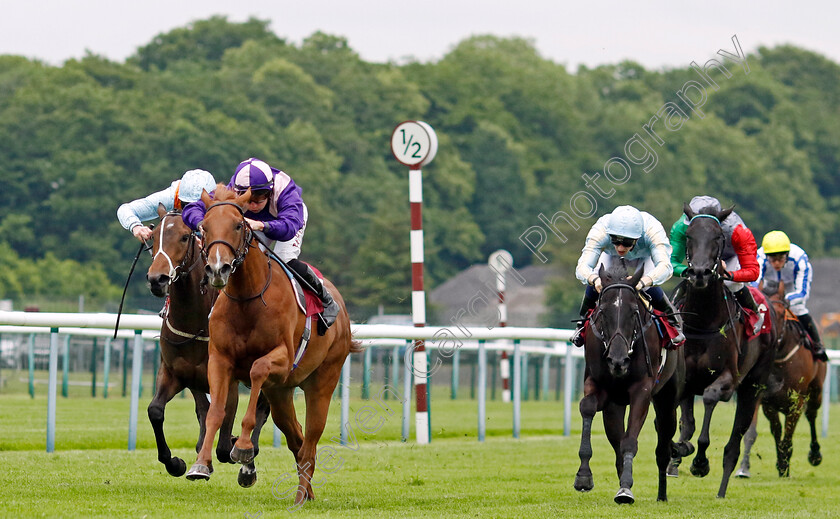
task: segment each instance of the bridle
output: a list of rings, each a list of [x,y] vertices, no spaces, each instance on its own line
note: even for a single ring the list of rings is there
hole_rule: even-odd
[[[191,265],[187,269],[187,264],[192,261],[193,253],[193,245],[195,241],[195,232],[189,233],[189,240],[187,244],[187,252],[179,264],[175,265],[168,253],[164,249],[164,243],[165,221],[167,217],[174,216],[180,217],[181,213],[176,211],[172,211],[163,216],[160,223],[160,234],[158,242],[158,250],[153,257],[153,262],[158,256],[162,256],[167,262],[169,266],[169,282],[172,283],[176,282],[182,274],[188,274],[196,267],[199,262],[199,258],[195,258]]]
[[[721,257],[725,246],[725,236],[723,239],[719,240],[719,244],[713,265],[713,273],[716,279],[721,279],[720,270]],[[704,217],[714,220],[722,232],[722,227],[720,221],[716,216],[708,214],[696,214],[689,222],[689,226],[695,219]],[[688,253],[688,247],[686,247],[686,258],[687,266],[692,269],[694,268],[690,257]]]
[[[232,250],[234,254],[234,259],[231,263],[231,276],[244,261],[256,236],[244,216],[245,210],[236,203],[225,201],[215,203],[206,210],[205,214],[217,207],[225,205],[229,205],[235,207],[238,211],[242,219],[241,222],[246,231],[240,244],[236,247],[224,240],[215,240],[206,244],[201,250],[201,254],[206,263],[208,258],[207,254],[210,248],[216,244],[221,244],[226,246]],[[272,275],[271,262],[269,259],[268,264],[268,273],[265,284],[260,292],[250,297],[241,298],[230,295],[226,290],[222,291],[226,296],[233,300],[240,302],[249,301],[258,297],[262,300],[263,304],[267,306],[263,296],[272,282]]]
[[[231,264],[232,269],[231,273],[237,269],[243,262],[250,248],[250,244],[253,239],[253,232],[244,217],[244,210],[238,205],[232,202],[223,201],[215,203],[206,209],[205,215],[213,209],[225,205],[229,205],[235,207],[242,218],[242,223],[246,230],[245,235],[240,244],[236,247],[224,240],[215,240],[204,245],[201,250],[201,254],[206,263],[208,258],[207,254],[210,248],[216,244],[221,244],[226,246],[232,250],[234,254],[234,259]]]
[[[617,326],[615,332],[607,339],[598,328],[597,321],[601,314],[599,304],[599,309],[593,317],[591,321],[594,336],[601,341],[604,349],[602,356],[606,358],[615,339],[620,337],[628,346],[628,356],[632,355],[634,351],[634,346],[641,337],[645,328],[642,322],[640,313],[637,305],[633,305],[634,323],[632,334],[629,340]],[[635,287],[625,283],[616,283],[605,286],[600,293],[599,300],[609,290],[629,289],[635,298],[637,293]],[[618,296],[617,306],[620,313],[621,305],[621,292]],[[620,321],[617,316],[616,321]]]

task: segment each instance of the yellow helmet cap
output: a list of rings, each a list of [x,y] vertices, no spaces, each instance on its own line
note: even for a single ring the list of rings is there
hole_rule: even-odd
[[[772,254],[785,252],[789,252],[791,243],[787,235],[781,231],[775,230],[770,232],[769,232],[763,237],[762,246],[765,254]]]

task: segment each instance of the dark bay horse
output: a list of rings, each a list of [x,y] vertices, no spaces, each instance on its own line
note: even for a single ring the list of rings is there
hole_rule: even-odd
[[[789,305],[784,296],[784,284],[780,283],[777,291],[769,297],[775,312],[774,325],[777,330],[777,353],[761,402],[764,413],[768,420],[776,444],[777,456],[776,466],[780,477],[790,477],[790,462],[793,450],[793,435],[803,409],[810,426],[811,439],[808,460],[812,466],[820,465],[822,458],[816,430],[817,414],[822,402],[823,385],[826,375],[826,363],[815,358],[806,344],[806,333],[789,309]],[[749,457],[751,448],[756,438],[757,408],[751,426],[744,438],[744,454],[738,476],[749,477]],[[784,436],[778,413],[785,415]]]
[[[161,363],[157,376],[157,390],[148,407],[148,415],[154,431],[159,461],[165,465],[168,473],[177,477],[186,473],[186,464],[181,458],[172,457],[163,432],[165,405],[185,387],[193,394],[200,431],[196,449],[197,453],[204,440],[205,432],[205,418],[210,405],[206,395],[209,391],[207,376],[208,348],[209,337],[208,316],[218,293],[203,286],[204,269],[205,263],[200,254],[200,243],[196,236],[182,220],[180,212],[167,212],[161,204],[158,208],[160,223],[153,231],[153,261],[147,272],[147,282],[152,293],[159,297],[169,296],[164,312],[160,338]],[[230,452],[232,445],[231,431],[237,407],[237,394],[232,392],[226,403],[224,423],[221,428],[220,440],[216,455],[220,462],[232,463]],[[251,486],[257,480],[254,467],[243,467],[239,479],[241,486]],[[259,407],[260,428],[255,429],[253,440],[257,444],[261,426],[266,421],[269,411],[268,403],[262,398]]]
[[[297,367],[292,366],[308,318],[298,309],[292,286],[279,264],[269,258],[260,249],[253,233],[244,218],[244,209],[250,198],[250,190],[239,196],[219,184],[213,201],[205,191],[201,199],[207,208],[201,227],[205,242],[203,252],[207,260],[206,270],[211,285],[221,291],[210,318],[210,336],[208,369],[211,403],[207,418],[207,433],[196,461],[186,477],[193,479],[208,479],[211,472],[211,452],[215,436],[224,416],[223,402],[240,380],[251,387],[249,404],[242,422],[242,431],[231,452],[232,460],[244,463],[251,461],[256,454],[249,438],[256,422],[255,411],[258,395],[263,392],[269,401],[273,420],[286,437],[288,447],[295,457],[299,478],[296,506],[314,497],[311,481],[315,467],[317,444],[324,430],[331,396],[339,379],[342,367],[349,353],[362,350],[352,339],[349,317],[340,294],[328,280],[323,281],[341,307],[337,320],[322,336],[313,332],[306,350]],[[296,417],[293,397],[296,386],[303,389],[306,407],[305,436]]]
[[[672,439],[676,430],[676,408],[682,388],[685,367],[681,351],[668,351],[661,348],[660,338],[650,310],[641,300],[635,287],[644,272],[642,268],[628,280],[625,268],[612,269],[607,273],[602,265],[599,271],[603,286],[597,305],[589,320],[585,343],[585,379],[584,396],[580,403],[583,424],[579,454],[581,464],[575,478],[574,488],[580,491],[588,491],[595,487],[589,463],[592,455],[591,438],[592,421],[596,412],[602,411],[606,435],[615,452],[620,488],[614,499],[619,504],[634,502],[632,469],[633,461],[638,449],[638,439],[652,400],[656,414],[655,423],[658,439],[655,452],[659,474],[658,501],[667,501],[667,480],[666,471],[672,452],[673,444]],[[630,409],[626,429],[624,419],[628,404]]]
[[[710,444],[709,431],[713,412],[718,402],[730,400],[736,390],[738,394],[735,417],[730,437],[724,449],[723,472],[718,497],[725,497],[729,480],[740,456],[740,440],[749,427],[756,404],[765,385],[773,362],[775,347],[773,334],[760,334],[748,340],[745,328],[738,318],[740,310],[720,275],[721,257],[725,243],[725,237],[720,222],[726,219],[735,207],[719,211],[707,207],[696,214],[688,204],[684,204],[684,211],[690,222],[686,230],[687,279],[683,308],[684,332],[687,338],[684,348],[686,367],[686,388],[681,402],[680,443],[688,442],[694,434],[694,395],[702,395],[705,408],[704,417],[696,455],[690,468],[692,475],[703,477],[709,473],[709,463],[706,452]],[[669,468],[669,475],[677,475],[682,456],[676,455]]]

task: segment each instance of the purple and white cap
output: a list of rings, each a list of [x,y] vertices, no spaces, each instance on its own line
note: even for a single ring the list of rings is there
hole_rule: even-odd
[[[249,158],[238,165],[235,172],[233,180],[234,188],[237,192],[243,192],[250,188],[254,191],[261,190],[269,190],[273,189],[274,181],[274,173],[269,165],[265,162],[256,158]]]

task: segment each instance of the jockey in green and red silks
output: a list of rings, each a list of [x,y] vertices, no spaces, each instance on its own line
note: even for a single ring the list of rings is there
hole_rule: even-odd
[[[749,309],[762,316],[746,284],[756,281],[761,273],[757,258],[757,246],[754,236],[738,214],[733,211],[720,223],[726,240],[720,260],[726,265],[722,274],[725,284],[733,293],[742,307]],[[672,249],[671,260],[675,275],[684,277],[686,269],[686,231],[689,221],[686,215],[682,215],[671,227],[670,240]],[[695,213],[700,213],[703,209],[711,207],[716,213],[722,210],[719,199],[709,196],[695,196],[688,204]],[[756,330],[761,328],[763,317],[756,324]]]

